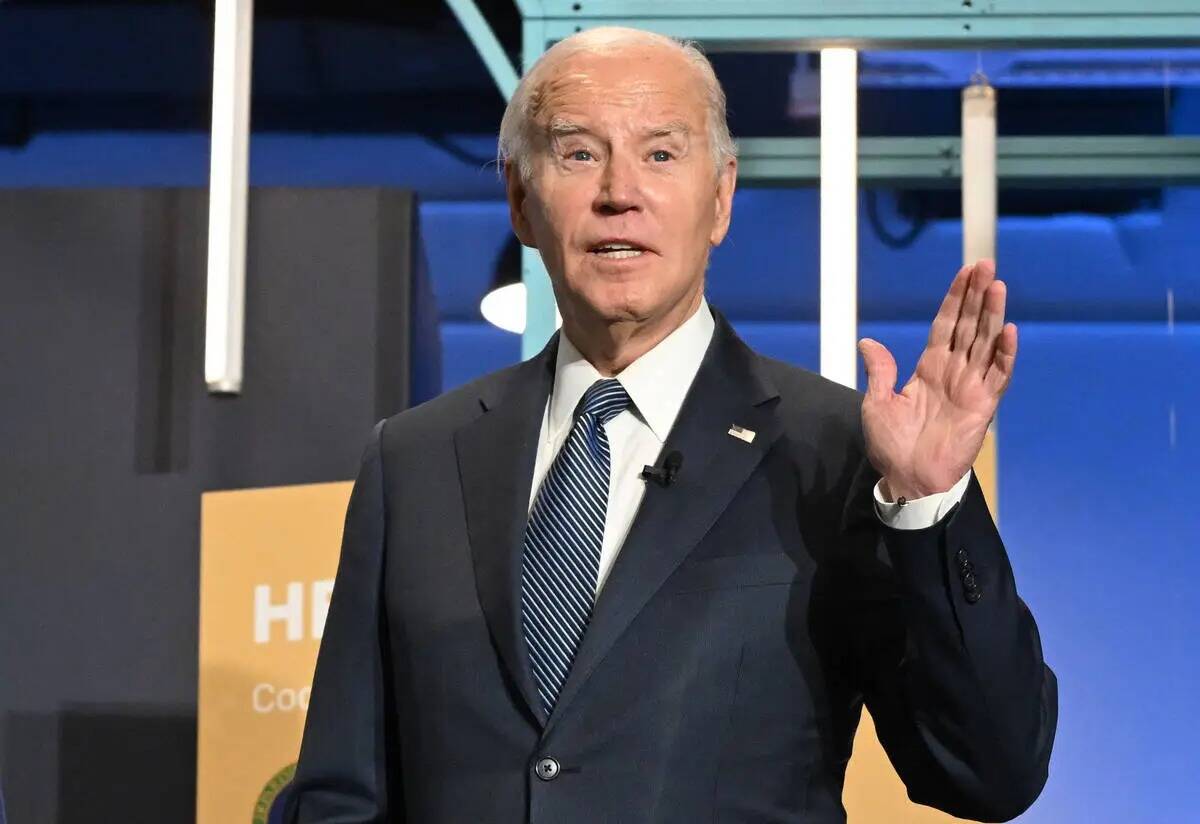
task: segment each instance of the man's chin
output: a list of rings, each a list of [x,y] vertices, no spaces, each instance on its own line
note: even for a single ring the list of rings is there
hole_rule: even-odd
[[[604,322],[610,325],[621,323],[638,323],[643,322],[653,316],[652,312],[638,302],[628,301],[615,301],[592,304],[592,309],[595,316]]]
[[[612,323],[624,321],[641,320],[649,314],[645,309],[650,302],[639,295],[630,293],[634,290],[616,289],[593,289],[586,292],[578,292],[571,295],[572,313],[580,320],[585,320],[590,323],[603,322]]]
[[[660,298],[656,299],[645,295],[624,293],[619,295],[608,294],[584,296],[581,302],[585,312],[592,322],[604,323],[608,325],[621,324],[640,324],[653,321],[671,314],[679,307]]]

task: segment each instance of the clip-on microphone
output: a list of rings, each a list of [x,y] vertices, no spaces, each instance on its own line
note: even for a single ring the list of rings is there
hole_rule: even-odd
[[[645,465],[639,477],[645,480],[653,481],[663,487],[669,487],[676,479],[682,466],[683,458],[681,451],[674,450],[666,456],[661,467]]]

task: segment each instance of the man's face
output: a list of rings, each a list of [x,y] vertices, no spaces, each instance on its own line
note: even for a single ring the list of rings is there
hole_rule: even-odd
[[[515,230],[523,244],[538,248],[547,267],[564,320],[584,323],[655,320],[699,298],[710,246],[720,244],[728,228],[736,171],[736,161],[729,160],[719,176],[715,171],[708,136],[702,83],[685,58],[669,49],[654,46],[625,49],[613,55],[578,54],[560,61],[545,84],[535,110],[531,181],[523,185],[512,163],[507,170],[509,203]]]

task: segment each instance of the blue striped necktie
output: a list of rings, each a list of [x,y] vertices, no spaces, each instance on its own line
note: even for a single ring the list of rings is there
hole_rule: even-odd
[[[543,709],[549,715],[570,669],[571,662],[588,623],[595,600],[610,481],[610,448],[604,424],[628,407],[632,400],[616,378],[596,380],[583,396],[581,410],[544,479],[534,501],[525,533],[521,569],[520,599],[522,624],[534,680]]]

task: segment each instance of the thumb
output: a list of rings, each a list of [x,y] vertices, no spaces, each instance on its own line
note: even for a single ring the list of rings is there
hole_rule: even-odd
[[[868,378],[867,393],[877,399],[885,399],[891,396],[897,379],[897,367],[894,357],[884,345],[870,338],[862,338],[858,344],[859,351],[863,358]]]

